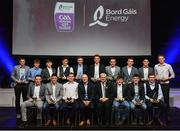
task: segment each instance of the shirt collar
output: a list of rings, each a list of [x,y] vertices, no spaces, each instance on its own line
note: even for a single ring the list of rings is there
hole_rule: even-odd
[[[66,68],[70,66],[68,65],[64,66],[64,65],[61,66],[64,68]]]
[[[165,66],[166,64],[167,63],[160,64],[159,62],[158,66]]]

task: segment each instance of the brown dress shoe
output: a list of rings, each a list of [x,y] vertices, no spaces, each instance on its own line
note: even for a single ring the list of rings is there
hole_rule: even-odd
[[[56,120],[53,120],[53,126],[57,126],[57,124]]]
[[[46,127],[50,125],[51,121],[52,120],[48,120],[45,124],[44,126]]]
[[[84,125],[84,121],[81,121],[79,124],[79,126],[83,126]]]

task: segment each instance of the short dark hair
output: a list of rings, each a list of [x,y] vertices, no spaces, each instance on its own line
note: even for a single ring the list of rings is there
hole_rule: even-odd
[[[57,77],[57,75],[58,74],[54,73],[50,76],[53,77]]]
[[[117,76],[116,80],[123,79],[124,81],[124,77],[122,75],[118,75],[120,76]]]
[[[62,61],[64,61],[66,59],[69,61],[67,57],[63,57]]]
[[[79,56],[78,55],[77,60],[80,59],[85,59],[81,56]]]
[[[22,60],[26,60],[25,57],[21,57],[20,56],[19,61]]]
[[[69,75],[67,76],[73,75],[74,77],[74,73],[69,73]]]
[[[100,55],[99,54],[95,54],[94,57],[99,57],[100,59]]]
[[[140,75],[138,74],[134,74],[133,77],[139,77],[140,79]]]
[[[153,76],[151,75],[155,76],[155,74],[154,73],[150,73],[149,75],[148,73],[148,77]]]
[[[47,63],[52,62],[52,60],[51,59],[47,59],[46,62]]]
[[[115,57],[111,57],[110,60],[110,62],[113,58],[116,62],[116,58]]]
[[[165,55],[163,54],[158,54],[158,58],[159,57],[161,56],[165,58]]]
[[[127,61],[128,60],[130,59],[133,60],[135,59],[132,57],[128,57]]]
[[[38,77],[43,77],[40,75],[36,75],[35,78]]]

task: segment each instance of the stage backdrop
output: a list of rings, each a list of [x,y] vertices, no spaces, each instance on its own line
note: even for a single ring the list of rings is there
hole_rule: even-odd
[[[13,0],[13,44],[12,53],[16,55],[52,55],[61,56],[59,55],[72,56],[82,55],[89,56],[98,53],[104,56],[124,56],[131,55],[135,56],[144,55],[151,55],[150,16],[150,0]]]

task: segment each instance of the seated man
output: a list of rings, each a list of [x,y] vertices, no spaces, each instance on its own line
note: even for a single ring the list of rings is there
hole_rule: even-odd
[[[142,114],[146,109],[147,108],[145,102],[145,97],[144,86],[141,82],[140,84],[140,76],[137,74],[136,74],[133,76],[132,83],[128,85],[128,95],[130,102],[130,107],[133,112],[134,116],[134,122],[133,120],[132,124],[137,124],[138,120],[139,117],[139,124],[142,125],[143,125],[143,121],[142,120],[143,114]],[[139,108],[139,110],[136,109]]]
[[[46,84],[46,88],[45,92],[46,98],[46,104],[45,102],[44,107],[46,110],[47,119],[48,119],[46,123],[45,122],[45,126],[49,126],[52,120],[53,123],[53,126],[57,126],[56,117],[58,113],[61,102],[62,96],[63,91],[61,90],[63,89],[62,84],[58,83],[57,80],[57,76],[56,74],[52,74],[51,78],[51,82]],[[53,107],[51,106],[55,107],[55,111],[50,108],[51,107]]]
[[[81,116],[82,120],[79,125],[82,126],[85,124],[85,121],[86,121],[86,124],[89,125],[90,125],[90,118],[92,111],[93,113],[94,104],[93,106],[94,92],[94,84],[93,84],[88,80],[88,76],[85,74],[83,74],[82,77],[82,81],[78,86],[78,91],[80,103]]]
[[[74,81],[75,78],[73,73],[69,73],[68,78],[67,76],[68,82],[66,82],[63,86],[63,107],[65,115],[66,123],[67,124],[69,125],[74,117],[75,115],[76,110],[77,112],[78,106],[78,83]]]
[[[36,106],[38,110],[37,114],[37,118],[39,123],[37,124],[40,124],[42,119],[42,108],[45,98],[45,85],[42,84],[41,81],[42,80],[40,75],[36,75],[35,78],[35,79],[33,84],[29,84],[28,92],[27,96],[28,100],[22,103],[21,108],[22,118],[22,122],[21,126],[26,126],[27,124],[27,107],[29,107]]]
[[[106,75],[105,73],[101,73],[100,76],[100,82],[98,82],[95,86],[95,95],[97,103],[98,116],[99,120],[103,120],[102,121],[103,126],[105,123],[108,127],[110,121],[111,111],[113,95],[113,90],[112,92],[113,86],[110,82],[107,82]]]
[[[147,124],[151,125],[154,121],[154,120],[160,124],[161,126],[165,126],[164,125],[160,119],[159,120],[160,114],[160,112],[164,110],[165,110],[165,105],[163,101],[162,102],[163,96],[161,88],[161,85],[157,83],[155,79],[156,79],[155,74],[149,74],[148,77],[148,82],[146,83],[144,83],[145,93],[146,102],[148,111],[149,111],[149,114],[151,121]],[[153,113],[153,106],[156,106],[160,108],[160,110],[157,110],[159,111]],[[157,114],[154,114],[155,113]]]
[[[113,104],[115,116],[115,124],[117,125],[121,125],[125,123],[125,120],[127,120],[129,111],[129,104],[127,94],[128,96],[127,91],[127,87],[124,83],[123,85],[124,81],[124,80],[122,76],[118,76],[116,79],[116,84],[114,86],[113,90],[114,100]],[[120,108],[124,110],[121,112],[120,112],[119,108],[120,110]]]

